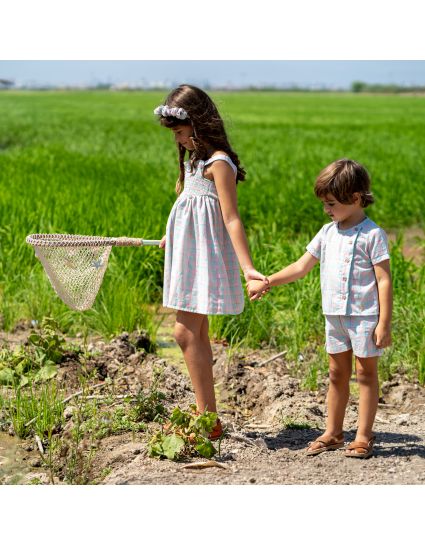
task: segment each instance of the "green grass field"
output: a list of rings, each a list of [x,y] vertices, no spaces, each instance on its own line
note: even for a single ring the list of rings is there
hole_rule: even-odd
[[[0,92],[0,312],[3,328],[9,330],[21,319],[41,320],[47,314],[58,320],[63,331],[108,334],[140,327],[156,332],[155,308],[161,303],[163,253],[157,248],[115,248],[94,308],[84,313],[70,311],[56,296],[31,248],[25,244],[25,235],[34,232],[54,232],[159,238],[164,234],[167,217],[175,198],[174,187],[178,173],[176,153],[171,132],[160,127],[151,111],[164,99],[164,93],[64,92],[4,92]],[[306,244],[327,219],[312,191],[315,176],[327,163],[344,156],[364,163],[371,175],[376,202],[367,214],[385,229],[402,234],[409,227],[425,227],[425,101],[423,97],[332,94],[247,93],[212,94],[226,122],[231,141],[247,171],[247,181],[238,185],[239,205],[257,269],[269,274],[302,255]],[[320,307],[319,267],[303,280],[274,290],[268,297],[255,304],[248,304],[240,317],[217,317],[211,320],[213,335],[230,339],[234,346],[269,344],[286,349],[295,366],[300,359],[313,361],[305,385],[313,386],[318,372],[325,368],[323,320]],[[381,360],[383,377],[401,368],[425,382],[425,269],[404,259],[398,242],[392,249],[392,268],[395,288],[394,345]]]

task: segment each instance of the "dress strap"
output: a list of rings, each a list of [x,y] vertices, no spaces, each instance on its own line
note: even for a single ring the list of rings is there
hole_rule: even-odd
[[[236,166],[230,158],[230,157],[224,154],[218,154],[213,156],[204,163],[204,165],[208,165],[217,160],[223,160],[229,164],[232,168],[235,174],[237,174],[237,168]]]

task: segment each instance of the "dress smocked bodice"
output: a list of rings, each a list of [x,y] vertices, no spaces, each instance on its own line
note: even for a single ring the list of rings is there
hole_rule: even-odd
[[[192,172],[189,160],[185,162],[185,174],[184,189],[179,198],[183,198],[195,196],[208,196],[218,200],[218,195],[214,181],[204,177],[204,167],[216,160],[224,160],[231,166],[235,173],[237,172],[236,167],[229,157],[225,155],[217,154],[206,161],[202,160],[199,160]]]
[[[189,161],[184,164],[185,168],[184,188],[180,195],[180,198],[200,196],[206,196],[211,197],[218,200],[218,196],[214,181],[204,177],[204,171],[205,161],[199,161],[192,173]]]

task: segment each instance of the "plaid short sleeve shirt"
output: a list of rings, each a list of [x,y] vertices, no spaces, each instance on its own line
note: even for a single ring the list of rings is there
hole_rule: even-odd
[[[347,230],[338,229],[338,223],[334,222],[324,225],[307,247],[307,251],[320,260],[320,271],[323,313],[329,315],[362,316],[379,314],[379,305],[377,285],[373,266],[390,258],[389,254],[387,238],[384,230],[367,217],[361,223]]]

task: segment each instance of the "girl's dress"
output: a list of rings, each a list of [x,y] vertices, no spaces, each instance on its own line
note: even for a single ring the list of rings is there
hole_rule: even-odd
[[[185,161],[185,170],[184,189],[174,204],[167,222],[166,234],[163,306],[207,315],[230,314],[240,314],[244,306],[244,297],[240,277],[238,260],[223,220],[217,192],[214,182],[203,176],[204,167],[217,160],[223,160],[230,164],[236,174],[237,168],[228,156],[218,154],[205,161],[199,159],[194,173],[190,171],[190,161]]]

